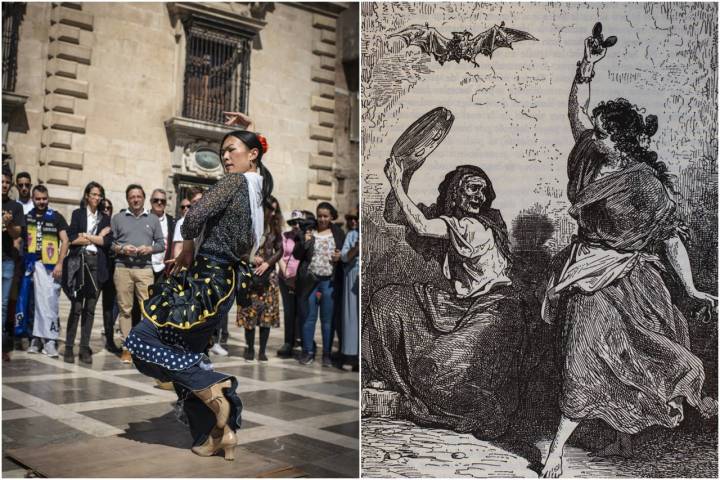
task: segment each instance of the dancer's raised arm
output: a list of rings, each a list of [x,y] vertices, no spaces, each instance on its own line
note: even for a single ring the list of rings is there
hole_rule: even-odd
[[[425,216],[415,203],[410,199],[402,184],[404,166],[394,158],[392,157],[387,160],[385,170],[386,175],[389,180],[399,204],[406,217],[409,224],[419,235],[438,238],[448,238],[448,231],[446,222],[439,218],[429,219]]]
[[[578,64],[577,70],[570,90],[568,102],[568,115],[574,140],[577,141],[581,133],[586,130],[593,128],[591,117],[589,110],[590,100],[590,84],[594,75],[594,65],[603,58],[607,52],[607,48],[600,46],[593,49],[594,37],[588,37],[584,43],[584,55],[582,60]]]

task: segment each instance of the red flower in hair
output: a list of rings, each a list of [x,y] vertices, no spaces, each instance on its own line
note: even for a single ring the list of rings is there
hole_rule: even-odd
[[[267,153],[268,149],[268,144],[267,140],[264,136],[260,134],[256,134],[256,136],[258,140],[262,146],[263,152],[263,154]]]

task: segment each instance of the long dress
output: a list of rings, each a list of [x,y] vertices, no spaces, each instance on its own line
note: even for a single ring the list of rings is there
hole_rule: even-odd
[[[447,224],[450,237],[442,263],[444,277],[450,281],[450,287],[416,283],[412,285],[388,285],[373,295],[369,314],[363,322],[363,358],[369,371],[363,371],[364,376],[384,381],[390,389],[401,394],[401,416],[419,425],[472,433],[483,438],[496,438],[506,431],[517,408],[521,392],[520,374],[526,343],[525,305],[505,274],[509,263],[497,243],[498,233],[485,222],[472,218],[441,217]],[[428,207],[420,206],[428,218],[434,218]],[[493,209],[497,222],[505,228],[498,211]],[[417,247],[411,237],[411,246]]]
[[[263,277],[256,277],[255,281],[266,277],[261,281],[256,282],[250,293],[250,306],[238,309],[236,320],[238,325],[250,330],[256,327],[271,327],[276,328],[280,326],[280,291],[277,274],[275,267],[282,254],[282,236],[276,236],[270,232],[266,232],[261,241],[261,246],[258,252],[265,260],[269,266]]]
[[[234,376],[214,371],[211,363],[205,352],[211,337],[223,315],[229,311],[236,294],[241,298],[247,298],[247,284],[245,260],[253,245],[253,231],[252,204],[260,201],[244,174],[229,174],[219,180],[187,214],[182,229],[183,238],[201,238],[194,261],[188,270],[151,286],[148,299],[141,304],[142,320],[129,334],[125,345],[131,353],[135,365],[141,373],[165,382],[172,381],[187,418],[194,446],[205,442],[216,421],[214,413],[193,393],[229,379],[233,386],[223,392],[231,406],[228,425],[233,430],[240,428],[242,404],[236,393],[238,382]]]
[[[651,425],[675,427],[682,417],[682,412],[671,408],[668,402],[677,397],[684,397],[690,405],[700,406],[704,374],[702,363],[690,350],[687,320],[674,305],[661,276],[663,267],[654,251],[659,243],[677,234],[678,224],[674,203],[651,167],[643,162],[604,176],[597,176],[605,157],[589,129],[581,135],[571,153],[568,165],[569,182],[568,195],[572,203],[570,213],[579,223],[579,235],[555,260],[556,268],[550,283],[544,310],[546,320],[559,324],[562,332],[563,377],[560,407],[565,416],[572,419],[602,419],[615,429],[627,433],[636,433]]]
[[[342,300],[342,354],[349,356],[358,356],[359,343],[358,339],[359,333],[358,304],[359,274],[358,256],[348,260],[347,256],[350,249],[358,245],[359,233],[357,230],[351,230],[347,235],[341,251],[341,260],[343,261],[344,285]]]

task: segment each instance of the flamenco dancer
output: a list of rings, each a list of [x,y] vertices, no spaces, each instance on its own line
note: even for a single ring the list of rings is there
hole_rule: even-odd
[[[193,440],[192,452],[200,456],[211,456],[223,450],[225,460],[233,460],[237,441],[235,431],[240,428],[242,404],[236,392],[238,384],[236,377],[215,371],[204,352],[222,316],[228,312],[236,295],[239,304],[246,304],[249,268],[247,261],[257,250],[263,230],[263,204],[270,196],[274,180],[261,161],[268,148],[264,136],[252,132],[252,121],[242,113],[228,112],[228,125],[242,125],[247,129],[230,132],[221,142],[221,153],[226,173],[187,214],[181,231],[184,239],[181,254],[175,259],[168,279],[149,287],[149,298],[141,305],[143,319],[131,332],[125,343],[139,372],[164,382],[172,382],[185,411]]]
[[[594,455],[633,457],[631,436],[654,424],[673,429],[683,420],[685,404],[694,407],[706,418],[717,415],[717,402],[701,392],[705,377],[702,361],[691,352],[686,319],[674,304],[661,275],[662,265],[656,253],[663,248],[688,297],[716,308],[717,297],[697,290],[694,284],[687,251],[683,242],[684,230],[668,192],[674,190],[666,167],[649,148],[649,140],[658,130],[657,116],[648,115],[645,119],[636,106],[621,98],[601,103],[588,114],[589,90],[595,64],[603,58],[613,42],[600,44],[601,26],[598,22],[593,36],[585,40],[585,55],[579,66],[569,94],[569,118],[576,143],[568,161],[570,213],[579,223],[578,237],[553,261],[557,266],[548,288],[543,317],[562,329],[563,377],[560,404],[562,415],[541,475],[552,478],[562,476],[564,445],[582,420],[601,419],[617,432],[615,441]],[[584,83],[589,87],[582,91],[577,86]]]

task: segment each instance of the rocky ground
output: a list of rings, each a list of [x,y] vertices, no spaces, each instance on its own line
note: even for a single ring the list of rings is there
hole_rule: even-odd
[[[419,427],[408,421],[378,418],[364,418],[362,424],[362,472],[365,477],[463,477],[487,478],[508,477],[537,477],[540,467],[539,460],[545,457],[551,437],[546,434],[534,441],[524,441],[518,438],[504,438],[497,441],[482,441],[468,434],[459,434],[444,430]],[[651,429],[635,437],[636,456],[632,459],[599,459],[589,456],[588,452],[609,439],[609,432],[591,425],[578,431],[574,440],[566,449],[564,476],[579,478],[624,477],[662,478],[675,477],[718,478],[717,451],[717,430],[711,427],[699,431],[686,427],[675,430]]]

